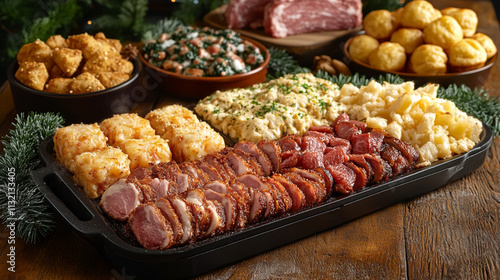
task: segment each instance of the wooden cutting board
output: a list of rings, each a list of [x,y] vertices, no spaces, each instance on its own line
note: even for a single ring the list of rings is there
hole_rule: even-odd
[[[336,48],[335,41],[340,38],[348,37],[349,34],[359,31],[361,27],[352,29],[332,31],[317,32],[304,34],[291,35],[284,38],[275,38],[266,34],[263,28],[257,29],[256,30],[248,28],[234,30],[243,35],[254,39],[262,43],[267,47],[274,47],[280,49],[284,49],[295,57],[302,65],[307,66],[312,64],[313,56],[325,54],[332,55],[332,48]],[[204,16],[204,23],[208,26],[215,28],[224,29],[228,28],[224,14],[227,8],[227,4],[213,10]]]

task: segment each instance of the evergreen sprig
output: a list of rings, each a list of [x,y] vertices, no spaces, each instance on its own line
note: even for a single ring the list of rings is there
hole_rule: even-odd
[[[189,25],[193,25],[198,21],[203,18],[203,16],[212,10],[221,6],[229,2],[229,0],[179,0],[179,9],[174,12],[173,16],[177,18],[182,18],[185,23]]]
[[[271,47],[268,50],[270,54],[270,60],[268,66],[268,79],[272,79],[276,78],[281,77],[287,74],[294,74],[301,73],[310,72],[310,69],[305,67],[301,67],[297,61],[297,60],[292,57],[289,53],[282,49],[279,49]]]
[[[438,97],[453,101],[459,109],[481,120],[490,127],[495,135],[500,135],[500,104],[499,99],[491,96],[488,93],[484,88],[476,88],[472,89],[464,85],[459,86],[454,83],[446,88],[440,87],[437,93]]]
[[[38,189],[32,179],[30,171],[38,168],[40,164],[37,152],[39,143],[55,133],[56,128],[61,127],[65,121],[59,114],[49,113],[40,114],[30,113],[26,116],[22,113],[16,116],[14,127],[1,142],[4,147],[3,153],[0,157],[0,217],[5,225],[14,220],[16,225],[16,237],[20,238],[26,243],[35,243],[50,232],[54,225],[53,215],[43,195]]]
[[[175,31],[178,27],[182,27],[186,25],[180,20],[176,18],[167,18],[160,20],[157,22],[148,26],[146,31],[142,36],[142,41],[145,42],[158,39],[162,33],[171,33]]]

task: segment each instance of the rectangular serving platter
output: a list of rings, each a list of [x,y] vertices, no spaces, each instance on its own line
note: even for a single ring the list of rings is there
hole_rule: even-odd
[[[329,229],[372,212],[421,195],[441,187],[474,171],[482,165],[488,153],[493,137],[491,129],[484,124],[480,142],[467,153],[436,162],[431,165],[394,178],[389,181],[366,187],[349,195],[336,196],[314,206],[248,226],[244,229],[207,239],[191,244],[164,250],[147,250],[138,245],[127,233],[125,225],[110,218],[99,207],[98,200],[92,200],[87,197],[80,186],[75,183],[70,173],[54,157],[52,137],[41,142],[39,150],[44,167],[32,172],[32,177],[56,212],[74,231],[94,245],[116,270],[121,272],[125,275],[150,278],[159,278],[180,279],[193,277],[242,260]]]

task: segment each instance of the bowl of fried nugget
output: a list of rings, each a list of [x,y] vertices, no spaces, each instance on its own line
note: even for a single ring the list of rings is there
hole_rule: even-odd
[[[100,32],[94,35],[90,35],[86,33],[71,35],[66,38],[60,35],[53,35],[45,41],[38,39],[21,47],[17,55],[17,59],[8,68],[7,74],[17,112],[55,112],[61,114],[68,123],[92,122],[99,121],[115,114],[126,113],[132,113],[143,114],[151,109],[156,98],[154,93],[147,91],[140,81],[142,65],[137,57],[137,48],[131,45],[123,46],[119,40],[107,38],[104,33]]]
[[[431,3],[422,0],[409,2],[403,7],[392,12],[384,9],[372,11],[365,16],[363,20],[364,30],[347,41],[344,47],[344,52],[350,65],[355,71],[372,76],[376,76],[387,73],[397,74],[406,80],[414,80],[419,86],[428,83],[438,83],[444,86],[451,84],[464,84],[472,88],[482,86],[486,81],[497,57],[497,49],[494,42],[489,36],[478,31],[478,17],[472,9],[451,7],[440,10],[436,9]]]

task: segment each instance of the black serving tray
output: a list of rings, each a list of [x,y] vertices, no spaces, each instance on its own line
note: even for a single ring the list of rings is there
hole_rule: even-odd
[[[246,227],[245,229],[203,240],[192,244],[165,250],[148,250],[141,247],[128,235],[123,224],[107,217],[98,206],[98,200],[91,200],[73,180],[71,174],[54,159],[52,138],[44,140],[39,147],[41,158],[45,166],[32,172],[33,179],[55,210],[69,226],[95,246],[116,270],[126,275],[141,278],[159,278],[177,279],[193,277],[298,240],[386,207],[424,194],[445,185],[474,171],[483,164],[492,142],[493,137],[491,129],[484,125],[480,143],[468,152],[448,159],[439,161],[431,165],[394,178],[386,182],[366,187],[349,195],[333,197],[324,202],[308,208]]]

